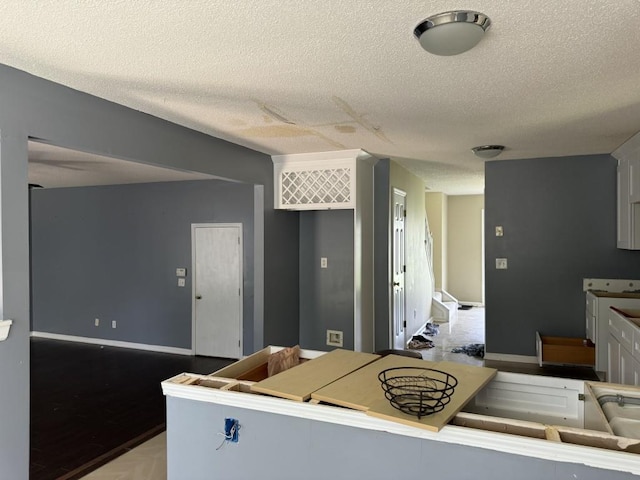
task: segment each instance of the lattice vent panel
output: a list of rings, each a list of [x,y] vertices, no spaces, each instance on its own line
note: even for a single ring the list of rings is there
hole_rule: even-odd
[[[333,168],[331,169],[295,171],[282,171],[281,176],[281,199],[282,205],[340,204],[351,202],[351,168]]]

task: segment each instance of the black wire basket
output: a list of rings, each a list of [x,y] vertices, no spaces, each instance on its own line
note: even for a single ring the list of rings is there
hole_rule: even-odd
[[[383,370],[378,376],[386,397],[393,407],[407,414],[421,418],[443,410],[450,400],[459,381],[452,375],[443,371],[419,367],[396,367]]]

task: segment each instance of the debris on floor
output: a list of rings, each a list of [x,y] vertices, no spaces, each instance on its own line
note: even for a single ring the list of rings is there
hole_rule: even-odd
[[[483,358],[485,351],[485,345],[477,343],[478,344],[471,344],[459,347],[455,347],[450,351],[453,353],[464,353],[469,356],[473,356]]]
[[[422,335],[433,336],[438,335],[439,333],[439,325],[431,323],[427,323],[425,327],[425,329]]]
[[[411,341],[407,344],[409,349],[427,349],[432,348],[435,346],[433,341],[429,339],[425,336],[421,334],[412,337]]]

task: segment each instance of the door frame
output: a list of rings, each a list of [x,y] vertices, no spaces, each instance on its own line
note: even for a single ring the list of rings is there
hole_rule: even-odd
[[[239,263],[240,285],[240,300],[239,307],[240,311],[239,322],[239,339],[240,343],[239,348],[240,358],[242,358],[244,350],[243,332],[244,322],[243,308],[244,300],[244,257],[243,234],[242,223],[191,223],[191,298],[192,320],[192,328],[191,355],[196,355],[196,290],[195,274],[196,268],[196,243],[195,232],[197,228],[226,228],[233,227],[239,229],[239,237],[240,259]]]

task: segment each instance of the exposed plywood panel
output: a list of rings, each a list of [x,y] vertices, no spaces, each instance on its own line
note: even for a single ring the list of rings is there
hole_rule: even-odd
[[[378,355],[337,349],[322,356],[290,369],[255,384],[251,387],[251,391],[299,401],[307,401],[313,392],[380,358]]]
[[[439,431],[474,395],[494,377],[497,371],[492,369],[448,362],[432,362],[400,356],[389,355],[354,372],[313,393],[312,398],[328,403],[364,411],[373,416],[435,431]],[[458,384],[452,396],[449,404],[440,412],[421,418],[403,413],[393,407],[385,397],[377,375],[383,370],[395,367],[418,367],[436,369],[449,373],[457,378]]]

